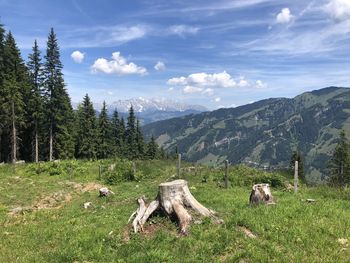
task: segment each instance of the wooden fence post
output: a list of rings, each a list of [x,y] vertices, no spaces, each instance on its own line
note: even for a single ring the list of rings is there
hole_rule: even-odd
[[[225,176],[224,178],[225,182],[224,180],[225,186],[225,188],[228,188],[228,167],[229,163],[228,160],[225,160]]]
[[[177,177],[180,178],[181,163],[181,154],[178,154],[178,158],[177,169]]]
[[[295,161],[294,174],[294,193],[297,193],[298,191],[298,161]]]

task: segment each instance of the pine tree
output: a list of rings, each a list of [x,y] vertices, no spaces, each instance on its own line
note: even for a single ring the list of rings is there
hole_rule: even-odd
[[[344,130],[341,130],[338,144],[337,144],[332,157],[329,164],[330,174],[331,183],[335,185],[342,186],[348,185],[350,182],[350,144],[348,139]]]
[[[112,126],[114,142],[115,148],[114,153],[118,155],[119,156],[123,156],[124,152],[125,142],[125,137],[124,139],[125,134],[125,130],[124,119],[123,121],[123,125],[121,119],[119,119],[119,114],[117,110],[116,109],[113,113],[112,120]]]
[[[98,154],[99,158],[107,158],[111,156],[113,152],[114,145],[113,134],[113,130],[112,125],[108,117],[107,109],[105,101],[104,100],[103,105],[101,112],[99,116],[99,148]]]
[[[39,134],[41,130],[44,115],[43,110],[43,103],[44,103],[42,95],[43,90],[43,71],[39,47],[38,47],[36,39],[34,45],[32,49],[32,53],[28,57],[29,60],[27,64],[28,72],[29,70],[31,88],[27,107],[28,111],[29,121],[28,119],[29,124],[28,126],[29,132],[28,136],[32,146],[32,152],[33,158],[32,158],[35,162],[39,162]]]
[[[137,154],[137,158],[140,159],[144,159],[145,157],[145,145],[143,136],[140,125],[140,122],[137,118],[136,125],[136,136]]]
[[[132,105],[129,110],[129,113],[127,121],[126,134],[126,138],[128,157],[131,159],[135,159],[138,155],[138,149],[136,139],[136,117]]]
[[[17,161],[19,145],[18,141],[20,130],[24,125],[24,113],[23,94],[28,84],[27,81],[26,68],[20,54],[20,52],[10,31],[6,37],[4,45],[4,65],[3,72],[4,76],[3,83],[4,105],[4,118],[3,122],[10,132],[9,139],[10,137],[11,153],[11,160],[13,163]]]
[[[119,132],[118,132],[121,137],[120,136],[122,145],[121,143],[120,153],[120,157],[126,157],[127,155],[127,150],[126,133],[126,128],[125,121],[123,117],[121,117],[120,121],[120,125]]]
[[[44,68],[45,78],[45,90],[48,125],[49,139],[49,160],[51,161],[55,158],[61,158],[63,159],[72,157],[74,152],[73,132],[71,129],[73,126],[73,112],[69,96],[66,90],[63,77],[62,70],[63,66],[60,60],[60,53],[57,39],[53,29],[51,31],[48,37]]]
[[[4,46],[5,34],[5,30],[2,24],[0,24],[0,162],[5,161],[4,154],[4,142],[3,137],[5,129],[5,121],[6,117],[5,108],[5,88],[3,84],[4,82]]]
[[[158,154],[158,147],[157,143],[156,143],[154,138],[152,134],[152,136],[150,141],[147,145],[147,150],[146,155],[147,159],[156,159]]]
[[[304,175],[304,170],[303,159],[301,153],[297,151],[294,151],[292,157],[291,156],[290,166],[291,172],[294,176],[294,172],[295,162],[298,161],[298,176],[301,180],[305,180]]]
[[[77,113],[77,123],[76,146],[76,156],[79,158],[96,159],[97,155],[97,135],[98,135],[96,114],[91,101],[87,93],[86,94],[81,105],[79,105]]]

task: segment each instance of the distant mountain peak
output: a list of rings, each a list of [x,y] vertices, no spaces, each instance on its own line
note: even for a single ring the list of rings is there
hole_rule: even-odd
[[[148,112],[163,111],[172,112],[177,111],[181,112],[190,110],[199,111],[197,112],[207,111],[206,107],[199,105],[192,105],[167,99],[161,98],[150,98],[150,99],[142,97],[134,98],[124,100],[118,100],[111,103],[108,107],[109,111],[117,109],[120,112],[127,112],[132,105],[136,113],[137,112]]]

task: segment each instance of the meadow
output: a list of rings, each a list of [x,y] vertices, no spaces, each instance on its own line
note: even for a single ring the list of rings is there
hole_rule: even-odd
[[[189,235],[185,236],[178,235],[178,227],[176,222],[160,215],[152,217],[146,225],[143,233],[134,234],[128,221],[129,217],[137,208],[136,199],[144,195],[151,201],[156,197],[159,183],[174,179],[176,172],[175,161],[135,161],[136,173],[128,161],[116,160],[103,161],[64,161],[57,163],[26,164],[14,166],[5,164],[0,166],[0,262],[258,262],[350,262],[350,188],[330,188],[326,186],[311,187],[301,186],[297,195],[285,186],[293,180],[285,174],[264,172],[241,166],[229,167],[230,188],[223,188],[223,168],[196,167],[198,169],[188,168],[193,165],[184,163],[181,177],[189,182],[190,191],[199,202],[217,212],[219,217],[224,220],[224,224],[216,224],[209,219],[203,219],[201,223],[191,225]],[[249,199],[252,183],[267,182],[272,185],[272,193],[277,201],[276,205],[249,206]],[[100,186],[108,186],[115,194],[103,199],[97,195]],[[85,210],[83,206],[84,202],[92,202],[92,207]],[[110,172],[107,167],[116,162],[115,171]],[[313,203],[305,202],[308,198],[316,199]]]

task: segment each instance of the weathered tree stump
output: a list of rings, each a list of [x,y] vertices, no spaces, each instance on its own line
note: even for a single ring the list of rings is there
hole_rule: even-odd
[[[114,192],[113,192],[106,187],[103,187],[99,189],[99,196],[101,197],[105,197],[111,194],[114,194]]]
[[[223,222],[215,216],[215,211],[209,209],[200,204],[192,195],[189,190],[187,181],[183,180],[176,180],[169,182],[163,183],[159,185],[159,191],[156,199],[147,205],[144,196],[138,199],[139,208],[133,213],[129,219],[129,223],[134,217],[133,224],[134,231],[136,234],[139,230],[143,231],[143,227],[149,217],[157,210],[162,210],[169,216],[175,215],[178,218],[179,222],[180,233],[186,235],[188,232],[188,228],[192,220],[192,216],[186,208],[192,209],[193,210],[200,215],[213,218],[218,223]]]
[[[250,204],[258,204],[262,203],[267,204],[275,204],[275,202],[273,196],[272,196],[269,184],[255,184],[253,187],[251,192],[249,202],[250,200]]]

